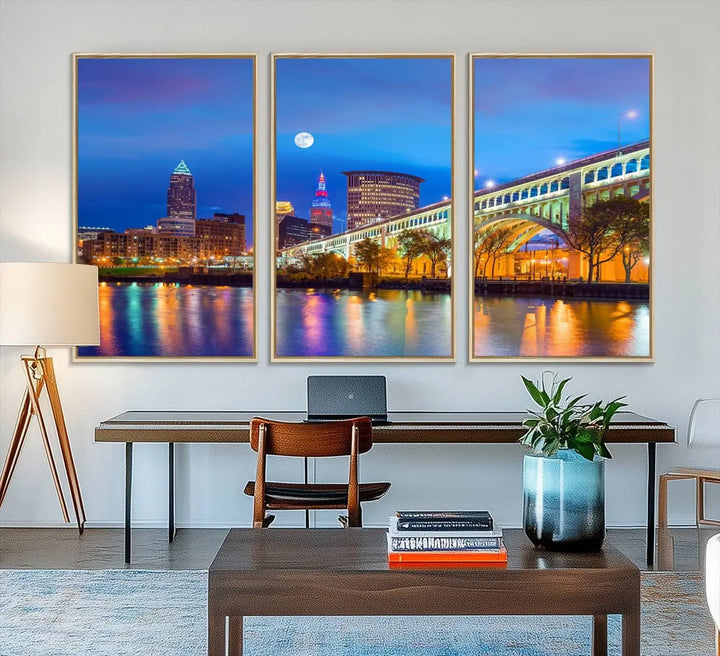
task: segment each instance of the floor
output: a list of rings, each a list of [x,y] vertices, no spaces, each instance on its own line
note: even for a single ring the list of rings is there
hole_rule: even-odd
[[[132,537],[132,566],[126,566],[124,562],[124,533],[122,529],[88,528],[81,536],[76,529],[66,528],[0,528],[0,569],[115,569],[129,567],[137,569],[203,570],[208,568],[227,534],[227,529],[179,529],[173,543],[168,543],[166,529],[134,529]],[[672,528],[658,530],[658,552],[654,569],[670,571],[702,571],[704,567],[705,545],[710,537],[720,530],[717,526],[699,528]],[[645,560],[645,529],[608,529],[607,541],[626,555],[642,570],[648,570]]]

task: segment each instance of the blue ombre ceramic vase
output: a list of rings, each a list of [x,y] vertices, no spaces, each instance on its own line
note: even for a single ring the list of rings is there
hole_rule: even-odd
[[[560,449],[553,458],[535,454],[524,455],[523,472],[523,488],[524,492],[523,507],[524,527],[526,534],[536,547],[559,551],[596,551],[601,548],[605,535],[605,482],[604,459],[597,456],[592,462],[570,449]]]

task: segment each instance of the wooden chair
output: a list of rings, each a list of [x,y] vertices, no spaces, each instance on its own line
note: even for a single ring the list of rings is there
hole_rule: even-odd
[[[358,456],[372,448],[372,424],[368,416],[339,421],[316,423],[296,423],[282,422],[256,417],[250,421],[250,445],[257,453],[257,465],[256,480],[247,482],[244,493],[254,497],[253,526],[257,528],[269,526],[275,516],[266,514],[267,510],[347,509],[347,518],[343,525],[362,527],[361,503],[381,498],[390,487],[390,483],[358,483]],[[307,457],[322,457],[349,456],[349,469],[348,482],[340,484],[318,483],[287,483],[266,481],[266,461],[268,455]]]
[[[720,470],[714,469],[703,469],[679,467],[671,470],[659,477],[658,510],[658,527],[667,527],[667,507],[668,481],[688,479],[695,480],[696,488],[696,524],[720,525],[720,519],[705,517],[705,485],[711,483],[720,484]],[[720,398],[696,399],[691,412],[688,427],[688,446],[701,444],[720,447]]]

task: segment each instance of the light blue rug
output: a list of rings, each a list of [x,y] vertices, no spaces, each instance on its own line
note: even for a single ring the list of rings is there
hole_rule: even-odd
[[[0,656],[204,656],[206,645],[206,613],[207,571],[78,570],[0,570]],[[245,656],[427,656],[587,656],[590,652],[590,618],[564,617],[539,617],[255,618],[245,619]],[[643,573],[642,656],[707,656],[712,653],[713,637],[711,620],[704,601],[704,583],[700,573]],[[619,655],[620,635],[619,617],[609,618],[610,656]]]

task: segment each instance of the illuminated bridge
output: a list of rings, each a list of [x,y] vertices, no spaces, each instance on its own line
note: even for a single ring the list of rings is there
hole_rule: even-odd
[[[340,254],[347,260],[353,254],[354,244],[369,238],[388,248],[396,248],[397,236],[405,230],[423,229],[439,238],[451,238],[450,222],[451,212],[449,199],[447,200],[378,222],[321,239],[300,244],[278,251],[278,260],[287,262],[304,254],[311,254],[333,252]]]
[[[649,140],[603,152],[536,173],[487,189],[475,191],[473,201],[474,234],[478,234],[499,228],[511,228],[514,232],[514,241],[507,250],[513,252],[542,230],[549,230],[563,240],[571,223],[579,218],[583,205],[622,195],[645,201],[650,200],[650,165]],[[382,246],[395,249],[398,235],[405,230],[425,229],[441,238],[449,238],[451,234],[451,204],[448,200],[376,223],[322,239],[293,246],[278,253],[279,263],[291,261],[303,254],[337,252],[347,259],[352,255],[354,244],[370,237]]]

